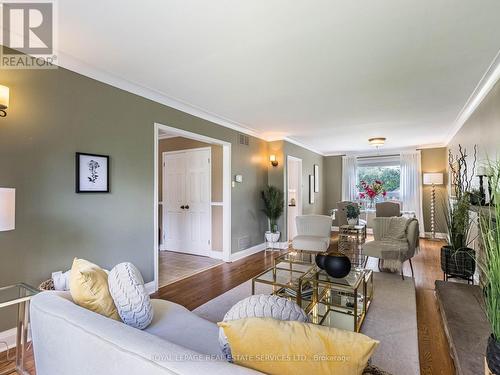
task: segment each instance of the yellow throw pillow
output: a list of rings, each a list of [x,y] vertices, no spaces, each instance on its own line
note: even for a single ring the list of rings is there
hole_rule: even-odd
[[[361,375],[368,361],[379,342],[361,334],[328,327],[294,321],[282,321],[269,318],[249,318],[218,323],[223,329],[229,343],[234,363],[272,375],[299,375],[310,374]]]
[[[102,268],[92,263],[82,259],[75,258],[71,269],[70,282],[70,292],[73,299],[76,304],[97,313],[116,320],[121,321],[108,287],[108,275]]]

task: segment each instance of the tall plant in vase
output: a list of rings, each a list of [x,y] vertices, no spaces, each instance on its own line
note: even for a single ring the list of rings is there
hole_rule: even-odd
[[[482,281],[484,293],[486,313],[490,324],[492,333],[488,341],[486,357],[488,366],[491,372],[495,374],[500,374],[500,206],[492,206],[488,213],[480,216],[481,239],[484,250],[484,258],[478,259],[477,261],[484,277]],[[490,178],[490,185],[492,189],[491,197],[494,197],[496,202],[499,202],[500,194],[500,160],[493,165],[492,164],[489,171],[493,172]]]
[[[280,235],[277,222],[283,213],[284,207],[284,195],[282,191],[278,188],[269,184],[266,189],[261,192],[261,196],[264,203],[264,207],[262,210],[268,219],[269,225],[269,230],[265,234],[267,242],[273,243],[278,242]]]
[[[453,195],[448,202],[448,209],[446,214],[447,234],[447,244],[441,248],[441,268],[444,274],[445,281],[449,278],[460,278],[472,282],[476,267],[475,258],[475,251],[469,247],[473,239],[470,234],[473,223],[469,213],[470,207],[470,201],[469,192],[471,191],[472,179],[475,174],[475,170],[477,157],[477,146],[474,146],[472,158],[472,165],[468,165],[468,157],[466,149],[459,145],[458,148],[458,154],[454,155],[450,149],[449,154],[449,165],[451,186]]]
[[[383,185],[384,185],[383,181],[379,180],[375,180],[372,185],[361,179],[359,188],[364,191],[359,194],[360,199],[367,199],[369,208],[373,208],[375,200],[379,196],[385,197],[387,193]]]

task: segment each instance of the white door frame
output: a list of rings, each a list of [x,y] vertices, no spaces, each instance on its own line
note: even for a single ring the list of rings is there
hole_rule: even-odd
[[[154,122],[154,153],[153,174],[154,178],[153,185],[153,229],[154,239],[153,248],[154,270],[154,291],[158,290],[159,274],[159,251],[158,228],[158,218],[159,196],[158,181],[159,177],[158,170],[158,153],[159,131],[163,130],[181,137],[185,137],[203,142],[221,145],[223,150],[223,200],[222,204],[223,208],[223,239],[222,260],[229,263],[231,255],[231,143],[180,129]]]
[[[298,162],[299,166],[298,181],[298,187],[297,196],[298,200],[297,205],[297,214],[302,216],[303,210],[303,201],[302,170],[303,165],[302,164],[302,159],[287,154],[286,169],[287,173],[285,175],[286,197],[286,219],[287,233],[288,241],[291,241],[290,235],[288,229],[288,201],[289,203],[288,190],[289,189],[288,184],[289,161],[294,161]]]
[[[165,157],[168,155],[172,155],[192,152],[195,151],[209,151],[210,155],[210,159],[208,181],[208,197],[210,198],[209,211],[209,215],[208,213],[209,220],[208,224],[210,236],[210,249],[203,255],[216,258],[220,258],[222,257],[217,257],[217,253],[211,250],[212,242],[213,244],[212,233],[212,203],[213,205],[212,196],[212,147],[200,147],[198,148],[192,148],[172,151],[168,151],[162,152],[162,162],[165,163]],[[164,163],[162,166],[162,185],[163,189],[162,194],[163,199],[162,202],[164,205],[165,190],[166,184],[166,166]],[[162,213],[163,211],[162,226],[162,233],[165,233],[165,227],[166,223],[165,218],[165,209],[163,206]],[[160,244],[159,249],[162,250],[168,250]]]

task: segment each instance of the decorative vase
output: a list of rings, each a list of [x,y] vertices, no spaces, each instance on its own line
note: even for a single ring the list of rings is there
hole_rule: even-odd
[[[324,269],[325,267],[324,262],[325,264],[325,260],[328,255],[328,253],[324,252],[322,253],[318,253],[315,258],[315,261],[317,265],[320,269]]]
[[[330,253],[325,257],[324,262],[324,268],[327,273],[332,277],[337,278],[342,278],[348,275],[351,269],[351,263],[348,257],[338,252]]]
[[[463,278],[468,280],[472,278],[475,272],[475,252],[473,249],[467,248],[458,251],[453,249],[453,247],[447,245],[441,248],[441,268],[445,275],[455,277]]]
[[[280,232],[278,231],[276,232],[266,231],[265,234],[266,241],[271,243],[275,243],[279,241],[280,236]]]
[[[375,202],[374,204],[375,200],[374,199],[370,199],[370,197],[367,201],[367,209],[374,209],[375,207]]]
[[[500,374],[500,341],[497,340],[496,341],[492,333],[488,340],[487,350],[486,355],[486,360],[490,371],[494,374]]]
[[[350,218],[352,219],[347,219],[348,224],[351,225],[357,225],[358,223],[358,218]]]

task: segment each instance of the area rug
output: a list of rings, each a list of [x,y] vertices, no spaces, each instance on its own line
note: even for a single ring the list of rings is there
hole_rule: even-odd
[[[395,375],[416,375],[420,374],[415,292],[414,280],[406,276],[404,282],[399,275],[374,272],[374,298],[369,310],[362,328],[362,333],[380,341],[380,344],[372,358],[373,364]],[[251,295],[251,281],[249,280],[197,308],[193,312],[209,321],[217,322],[222,320],[226,312],[237,302],[246,297]],[[270,294],[270,288],[262,284],[256,284],[256,294]]]

